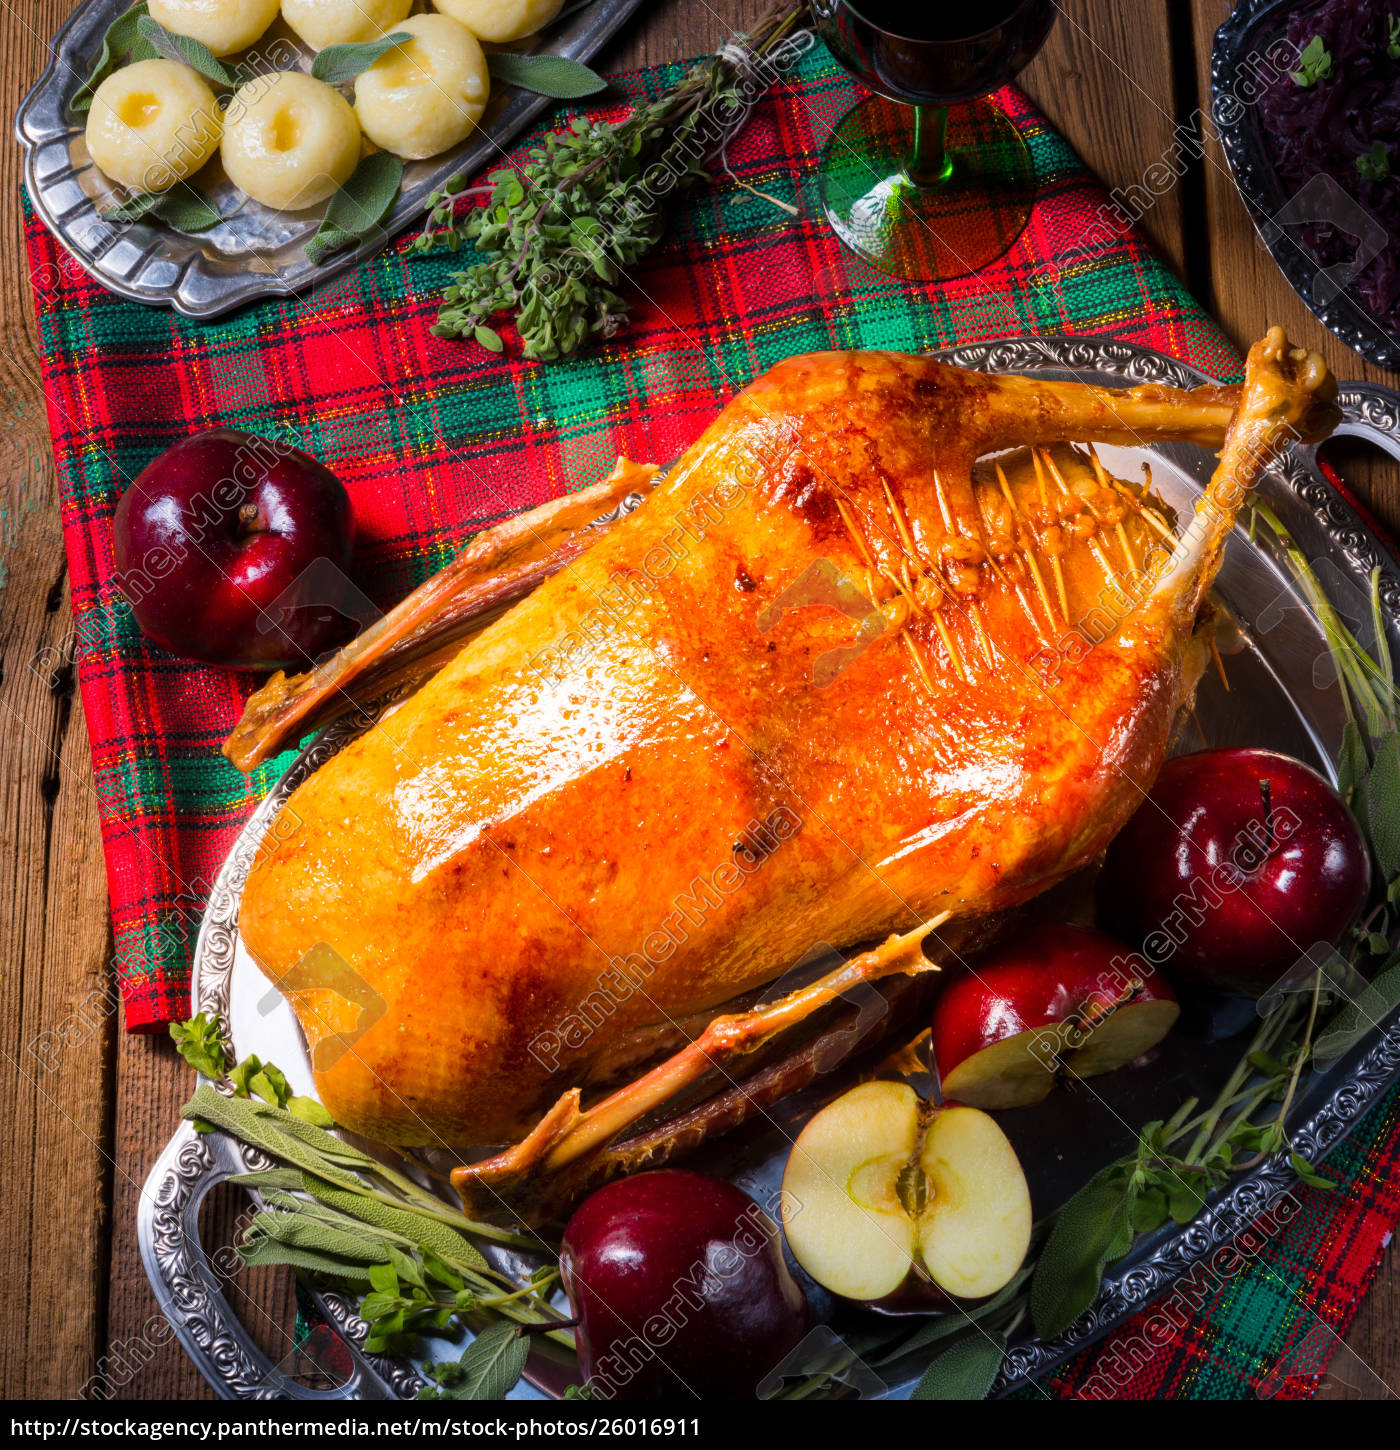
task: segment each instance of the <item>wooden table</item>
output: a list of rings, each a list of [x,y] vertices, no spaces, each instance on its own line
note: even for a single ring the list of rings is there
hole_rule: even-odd
[[[112,940],[86,729],[70,675],[53,687],[29,664],[42,650],[62,649],[71,622],[52,461],[35,352],[33,310],[22,244],[17,147],[7,140],[3,152],[3,337],[0,341],[0,467],[5,489],[0,566],[0,737],[3,741],[4,890],[0,892],[0,929],[6,978],[0,1045],[4,1210],[0,1215],[0,1387],[11,1396],[74,1397],[105,1373],[112,1394],[178,1399],[207,1397],[209,1390],[172,1341],[153,1348],[147,1341],[157,1310],[137,1257],[134,1229],[138,1187],[169,1134],[192,1079],[165,1039],[124,1035],[114,1008],[107,964]],[[1064,0],[1052,38],[1022,79],[1027,90],[1109,187],[1131,187],[1151,163],[1174,154],[1173,127],[1208,103],[1208,51],[1231,0]],[[1398,382],[1355,357],[1320,327],[1289,289],[1247,220],[1217,145],[1141,219],[1157,247],[1238,344],[1247,344],[1268,320],[1322,350],[1338,375]],[[657,63],[712,49],[762,11],[764,0],[660,0],[645,7],[604,59],[603,69]],[[1323,1388],[1323,1398],[1374,1397],[1400,1385],[1400,1251],[1394,1248]],[[78,0],[0,3],[0,61],[9,113],[44,64],[48,41]],[[247,1281],[246,1319],[278,1356],[286,1347],[288,1285],[265,1277]],[[1400,473],[1361,460],[1352,475],[1382,520],[1400,525]],[[73,1025],[57,1063],[46,1068],[30,1049],[66,1019]],[[230,1217],[228,1204],[214,1203],[211,1228]]]

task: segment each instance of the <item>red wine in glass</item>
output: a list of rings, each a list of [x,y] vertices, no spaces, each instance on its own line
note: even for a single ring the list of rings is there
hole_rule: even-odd
[[[1017,130],[985,94],[1008,81],[1034,56],[1054,23],[1055,0],[975,0],[966,4],[939,0],[811,0],[820,32],[837,60],[874,93],[847,113],[828,140],[821,162],[820,189],[825,213],[841,240],[862,258],[884,271],[916,281],[942,281],[976,272],[1004,253],[1024,229],[1034,194],[1034,171],[1028,151]]]

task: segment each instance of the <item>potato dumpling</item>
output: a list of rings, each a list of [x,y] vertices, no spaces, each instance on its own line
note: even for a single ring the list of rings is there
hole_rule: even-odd
[[[554,19],[563,7],[564,0],[432,0],[434,8],[464,25],[479,39],[494,43],[514,41],[534,33]]]
[[[410,33],[412,39],[394,47],[354,80],[355,110],[365,134],[379,147],[407,159],[421,159],[439,154],[460,142],[479,121],[489,95],[490,82],[486,59],[476,36],[455,21],[441,15],[426,14],[395,24],[394,30]]]
[[[169,59],[150,59],[121,68],[103,81],[94,94],[86,125],[86,146],[95,165],[112,180],[135,192],[164,192],[202,167],[218,147],[224,121],[212,89],[194,69]]]
[[[409,13],[414,0],[282,0],[282,17],[309,47],[319,51],[333,44],[362,42],[374,39],[397,26]]]
[[[199,40],[217,57],[246,48],[259,39],[278,14],[280,0],[148,0],[149,14],[162,26],[173,33]]]
[[[237,91],[226,112],[221,156],[230,179],[257,202],[280,210],[294,210],[314,205],[330,197],[354,172],[361,154],[360,128],[353,109],[342,95],[325,83],[298,72],[281,72],[254,78]]]

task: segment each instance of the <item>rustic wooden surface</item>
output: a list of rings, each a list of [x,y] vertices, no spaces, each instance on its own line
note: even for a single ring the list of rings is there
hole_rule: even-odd
[[[210,1392],[176,1347],[148,1343],[157,1310],[136,1255],[134,1224],[138,1187],[169,1134],[190,1078],[164,1040],[122,1034],[110,991],[106,891],[84,720],[64,658],[70,614],[49,444],[34,344],[33,306],[22,248],[17,147],[7,138],[0,159],[0,242],[6,262],[0,281],[0,464],[4,490],[0,526],[0,750],[0,826],[5,836],[0,914],[6,981],[0,1032],[0,1113],[6,1206],[0,1217],[0,1389],[9,1396],[72,1397],[99,1383],[112,1394],[171,1399],[206,1398]],[[1230,0],[1066,0],[1051,40],[1023,78],[1025,88],[1110,187],[1130,187],[1153,161],[1172,153],[1174,126],[1205,102],[1210,43]],[[1273,320],[1324,351],[1337,374],[1398,381],[1360,361],[1314,322],[1258,243],[1214,143],[1202,161],[1141,219],[1152,240],[1239,344]],[[761,10],[763,0],[656,0],[604,57],[605,68],[649,64],[712,49]],[[1374,1397],[1400,1385],[1400,1251],[1394,1248],[1321,1392],[1327,1398]],[[48,42],[77,0],[29,0],[0,6],[0,62],[7,116],[44,64]],[[265,1279],[238,1287],[246,1318],[277,1358],[287,1347],[287,1285]],[[1362,462],[1355,478],[1383,521],[1400,523],[1400,479],[1395,468]],[[208,1214],[213,1232],[226,1227],[234,1209],[223,1201]]]

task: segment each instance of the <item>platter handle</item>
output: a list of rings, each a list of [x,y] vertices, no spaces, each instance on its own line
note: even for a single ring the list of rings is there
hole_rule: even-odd
[[[350,1377],[331,1390],[314,1390],[294,1379],[257,1346],[226,1299],[221,1285],[229,1283],[236,1266],[219,1260],[235,1251],[227,1247],[211,1261],[201,1242],[198,1219],[201,1204],[208,1192],[231,1175],[249,1171],[234,1145],[221,1133],[200,1134],[184,1121],[149,1173],[140,1199],[137,1224],[139,1251],[165,1321],[154,1323],[174,1336],[221,1398],[323,1400],[388,1399],[387,1388],[356,1354],[346,1355]],[[147,1337],[152,1349],[160,1336],[154,1328]],[[294,1357],[290,1341],[285,1363]]]
[[[1335,431],[1334,436],[1354,436],[1370,442],[1400,462],[1400,393],[1384,385],[1354,380],[1340,383],[1338,401],[1345,419]]]

